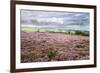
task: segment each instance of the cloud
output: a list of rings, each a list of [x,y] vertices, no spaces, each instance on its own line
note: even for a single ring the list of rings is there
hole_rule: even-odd
[[[59,12],[53,11],[38,11],[34,10],[36,11],[32,10],[21,10],[21,24],[26,24],[39,25],[52,26],[53,25],[54,27],[54,25],[58,27],[60,26],[64,26],[67,25],[65,26],[70,25],[80,25],[78,24],[83,25],[85,25],[83,24],[89,25],[89,13],[85,13],[73,12],[65,12],[57,11]]]
[[[43,22],[50,23],[63,24],[64,23],[63,19],[54,17],[50,18],[40,18],[36,20],[40,23]]]

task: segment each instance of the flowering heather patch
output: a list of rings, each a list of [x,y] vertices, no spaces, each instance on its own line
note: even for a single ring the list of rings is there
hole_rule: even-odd
[[[75,35],[70,35],[62,33],[56,33],[40,32],[21,32],[21,61],[22,63],[29,62],[40,62],[55,61],[61,61],[76,60],[84,60],[89,59],[89,36]]]

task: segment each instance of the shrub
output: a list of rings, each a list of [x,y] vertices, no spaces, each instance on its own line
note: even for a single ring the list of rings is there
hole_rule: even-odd
[[[75,33],[77,35],[88,36],[89,36],[89,32],[88,31],[84,31],[76,30]]]
[[[81,33],[83,34],[81,35],[85,36],[89,36],[89,32],[87,31],[85,31]]]
[[[29,53],[30,60],[33,61],[39,57],[40,55],[40,53],[36,51],[33,51]]]
[[[50,47],[47,51],[47,54],[49,58],[52,58],[56,56],[57,52],[57,51],[51,48]]]
[[[83,33],[81,31],[77,30],[75,32],[76,35],[81,35]]]

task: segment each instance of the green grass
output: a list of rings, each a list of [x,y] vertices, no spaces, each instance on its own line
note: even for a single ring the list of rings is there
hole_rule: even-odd
[[[61,33],[73,35],[80,35],[85,36],[89,36],[89,31],[85,31],[75,30],[67,30],[57,29],[53,29],[43,28],[39,28],[27,27],[21,27],[21,31],[26,32],[46,32],[57,33]]]
[[[26,32],[62,32],[58,29],[50,29],[42,28],[38,28],[26,27],[21,27],[21,31]]]
[[[35,28],[34,29],[31,27],[21,27],[21,31],[26,32],[37,32],[39,30]]]

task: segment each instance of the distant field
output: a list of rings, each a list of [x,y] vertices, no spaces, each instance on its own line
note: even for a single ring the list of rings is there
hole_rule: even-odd
[[[25,32],[67,32],[64,30],[62,31],[58,29],[49,29],[43,28],[39,28],[27,27],[22,27],[21,30]]]
[[[89,31],[85,31],[75,30],[71,30],[59,29],[55,29],[43,28],[39,28],[27,27],[21,27],[21,31],[26,32],[46,32],[59,33],[63,33],[67,34],[78,35],[89,36]]]

